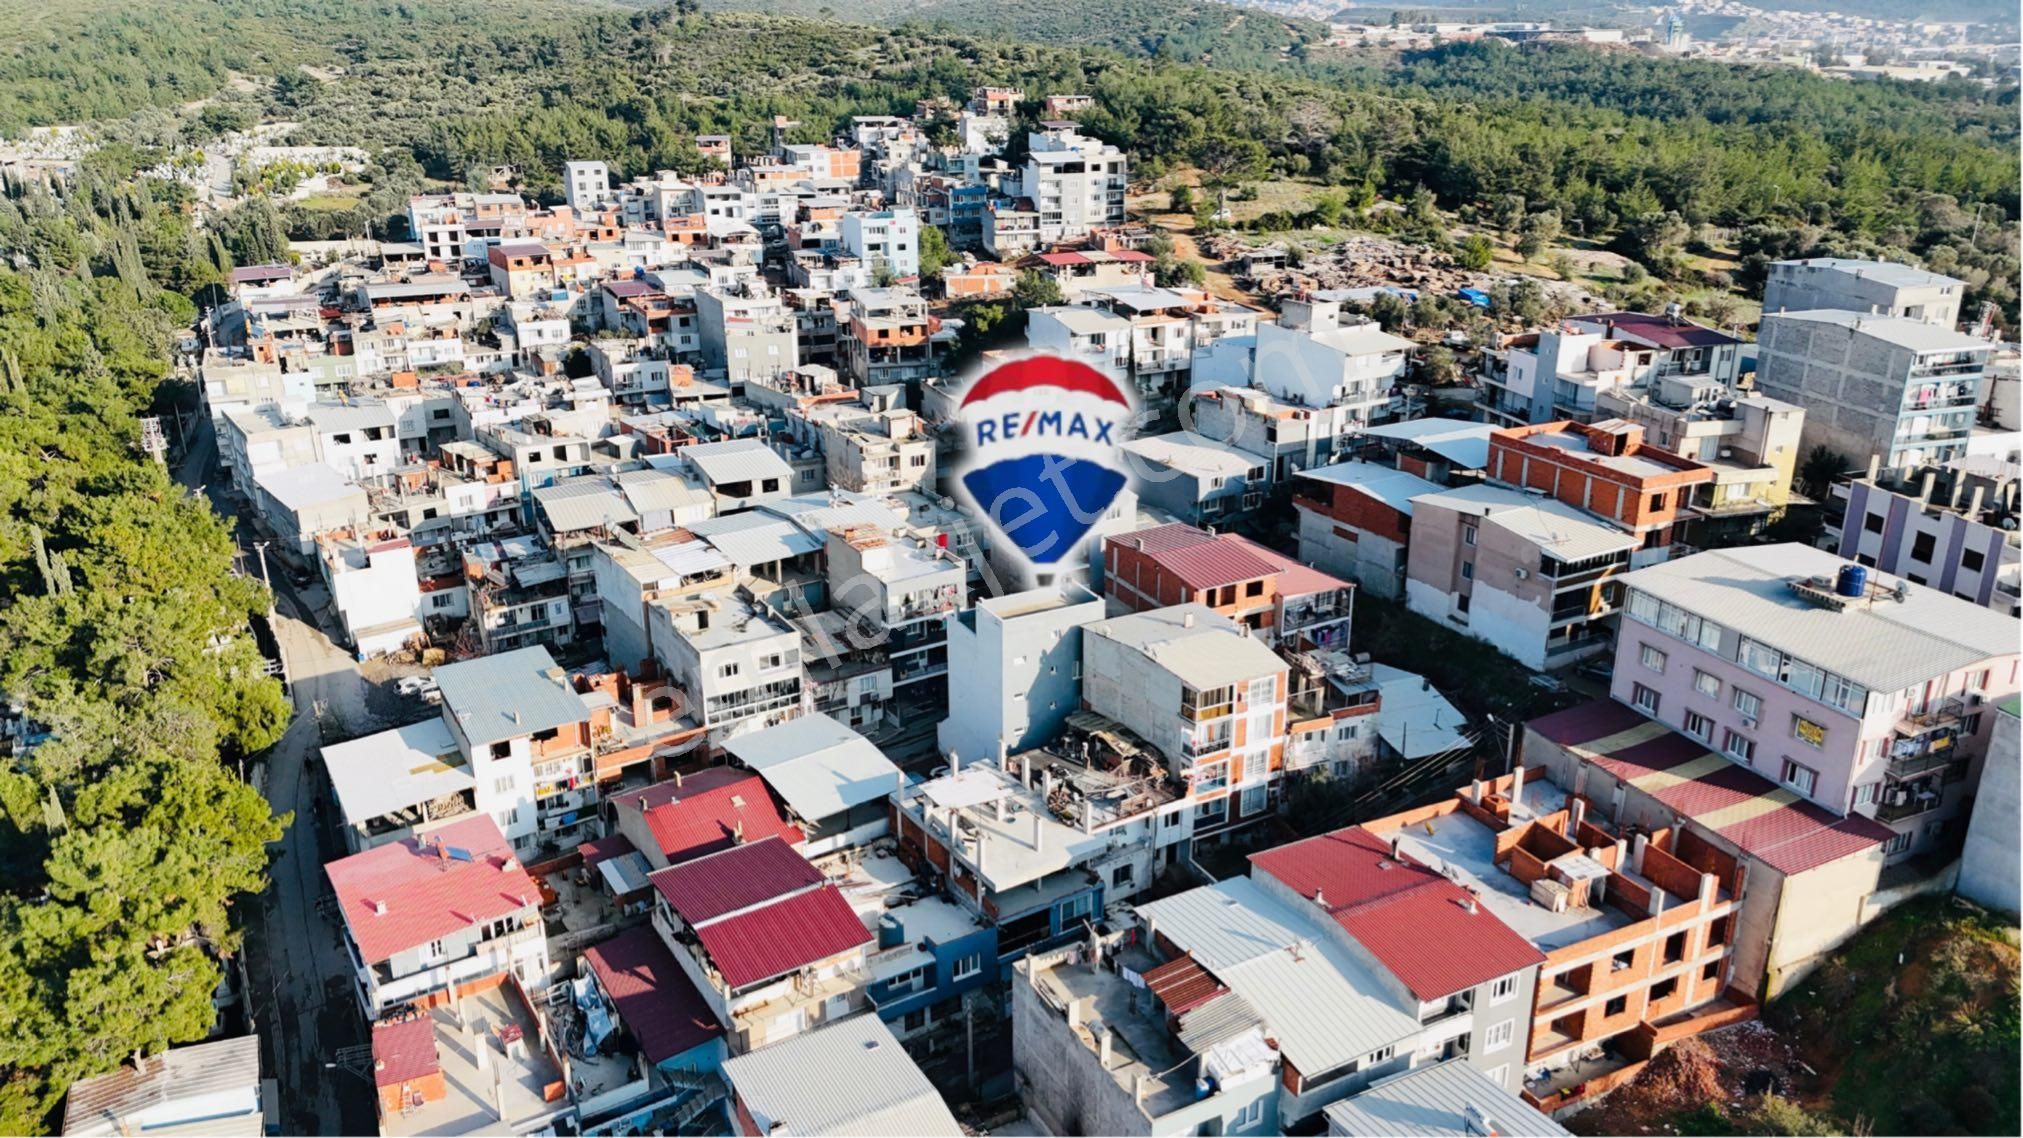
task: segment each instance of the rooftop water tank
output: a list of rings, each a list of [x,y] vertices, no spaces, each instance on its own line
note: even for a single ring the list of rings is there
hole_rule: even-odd
[[[1867,577],[1867,567],[1856,563],[1847,563],[1840,567],[1836,581],[1836,593],[1842,597],[1860,598],[1866,595]]]

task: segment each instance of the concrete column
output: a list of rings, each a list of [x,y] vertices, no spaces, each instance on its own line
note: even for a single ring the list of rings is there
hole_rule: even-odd
[[[1642,832],[1633,836],[1630,848],[1630,867],[1632,871],[1641,874],[1644,854],[1648,844],[1648,836]]]

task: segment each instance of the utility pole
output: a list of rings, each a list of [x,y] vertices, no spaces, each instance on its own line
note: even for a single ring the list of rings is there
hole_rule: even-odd
[[[275,604],[272,583],[265,551],[270,542],[258,540],[255,544],[255,550],[259,560],[263,581],[268,589],[270,605],[268,616],[273,617]]]
[[[152,456],[159,465],[166,466],[167,441],[158,416],[150,416],[140,419],[141,433],[141,449]]]

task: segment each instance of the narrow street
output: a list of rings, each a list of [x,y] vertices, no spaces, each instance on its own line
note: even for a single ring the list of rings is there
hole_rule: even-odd
[[[332,720],[343,737],[362,733],[374,727],[366,683],[347,653],[310,620],[285,573],[276,571],[274,624],[296,712],[286,735],[265,755],[262,788],[277,815],[294,815],[275,847],[269,889],[248,912],[246,948],[252,1018],[263,1039],[264,1067],[279,1083],[285,1132],[304,1134],[357,1134],[377,1131],[369,1064],[334,1067],[345,1050],[366,1042],[365,1028],[352,993],[351,967],[334,914],[318,910],[328,890],[320,867],[342,849],[332,827],[320,768],[319,717]],[[204,428],[180,467],[179,480],[188,487],[203,486],[219,514],[234,518],[247,572],[260,573],[255,531],[223,490],[224,472],[213,469],[216,449]]]

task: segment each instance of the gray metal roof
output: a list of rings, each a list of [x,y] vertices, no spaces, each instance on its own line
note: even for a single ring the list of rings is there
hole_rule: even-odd
[[[738,439],[724,442],[690,445],[679,452],[711,486],[737,482],[773,478],[781,480],[782,489],[791,484],[792,467],[764,442],[757,439]]]
[[[532,490],[532,495],[547,518],[552,531],[564,533],[638,521],[638,514],[620,491],[601,476],[564,481]]]
[[[479,747],[587,720],[587,709],[545,646],[535,646],[442,666],[432,673],[439,685],[446,714],[453,716],[471,746]]]
[[[642,514],[655,511],[673,511],[693,505],[713,502],[713,498],[699,480],[681,471],[648,468],[623,472],[615,476],[621,491],[634,510]]]
[[[359,825],[386,814],[473,788],[475,784],[470,766],[466,763],[447,724],[438,718],[323,747],[324,762],[346,824]]]
[[[371,427],[393,427],[396,423],[396,417],[391,409],[382,403],[374,402],[365,404],[314,403],[307,409],[306,417],[321,430],[361,429]]]
[[[769,728],[741,735],[723,744],[732,758],[760,773],[767,783],[802,819],[816,821],[887,796],[899,786],[899,769],[872,742],[824,714],[810,713]]]
[[[1200,1054],[1220,1043],[1238,1036],[1263,1024],[1263,1017],[1241,996],[1233,992],[1225,992],[1181,1015],[1176,1036],[1190,1053]]]
[[[1991,350],[1996,346],[1987,341],[1946,328],[1907,318],[1840,310],[1819,309],[1803,311],[1771,313],[1764,316],[1765,323],[1772,320],[1836,325],[1865,336],[1915,352],[1954,352],[1978,349]]]
[[[1964,282],[1944,275],[1897,262],[1848,258],[1820,257],[1772,262],[1772,269],[1792,267],[1843,273],[1872,279],[1896,288],[1914,288],[1952,285],[1964,287]]]
[[[1908,584],[1907,600],[1880,599],[1838,611],[1816,605],[1789,590],[1789,583],[1798,577],[1834,577],[1847,562],[1832,553],[1795,543],[1707,551],[1632,572],[1619,579],[1629,585],[1878,692],[1896,692],[1952,670],[2018,651],[2018,622],[1926,586]],[[1867,573],[1871,589],[1893,590],[1900,579],[1872,569]]]
[[[1489,1132],[1520,1138],[1557,1138],[1571,1133],[1461,1058],[1413,1070],[1379,1082],[1353,1097],[1330,1104],[1324,1109],[1332,1133],[1360,1138],[1442,1138],[1472,1134],[1464,1113],[1472,1106],[1493,1124]]]
[[[1412,514],[1412,498],[1439,493],[1442,489],[1439,485],[1403,470],[1355,460],[1302,471],[1297,476],[1353,489],[1407,516]]]
[[[1163,935],[1256,1009],[1288,1058],[1310,1078],[1416,1035],[1419,1029],[1416,1004],[1409,1010],[1367,967],[1333,945],[1305,916],[1266,894],[1250,878],[1234,878],[1138,906],[1156,933]]]
[[[825,540],[804,530],[792,522],[760,511],[743,511],[693,523],[688,529],[715,547],[733,563],[746,567],[765,564],[815,552],[823,547]]]
[[[1414,503],[1448,507],[1465,515],[1476,516],[1527,541],[1562,561],[1579,561],[1639,547],[1639,538],[1556,499],[1532,495],[1499,486],[1480,484],[1419,496]]]
[[[1143,437],[1126,442],[1121,448],[1146,460],[1199,476],[1243,477],[1252,469],[1265,466],[1268,460],[1226,443],[1189,431],[1183,430],[1157,436]]]
[[[931,1083],[876,1014],[866,1013],[831,1023],[724,1062],[723,1073],[763,1133],[777,1129],[797,1136],[895,1136],[945,1136],[959,1138],[963,1131]]]
[[[112,1073],[75,1082],[68,1092],[62,1132],[67,1135],[177,1134],[254,1135],[262,1134],[263,1118],[259,1105],[260,1077],[259,1035],[248,1036],[180,1047],[141,1060],[138,1066],[126,1062]],[[250,1104],[250,1111],[222,1114],[229,1107],[211,1096],[236,1096],[240,1105]]]
[[[1418,419],[1364,428],[1364,435],[1410,442],[1430,450],[1464,469],[1478,470],[1486,468],[1492,426],[1485,423],[1470,423],[1444,419]]]
[[[1206,606],[1190,603],[1111,618],[1086,626],[1084,636],[1095,635],[1132,648],[1199,691],[1286,672],[1288,664],[1264,644]]]

